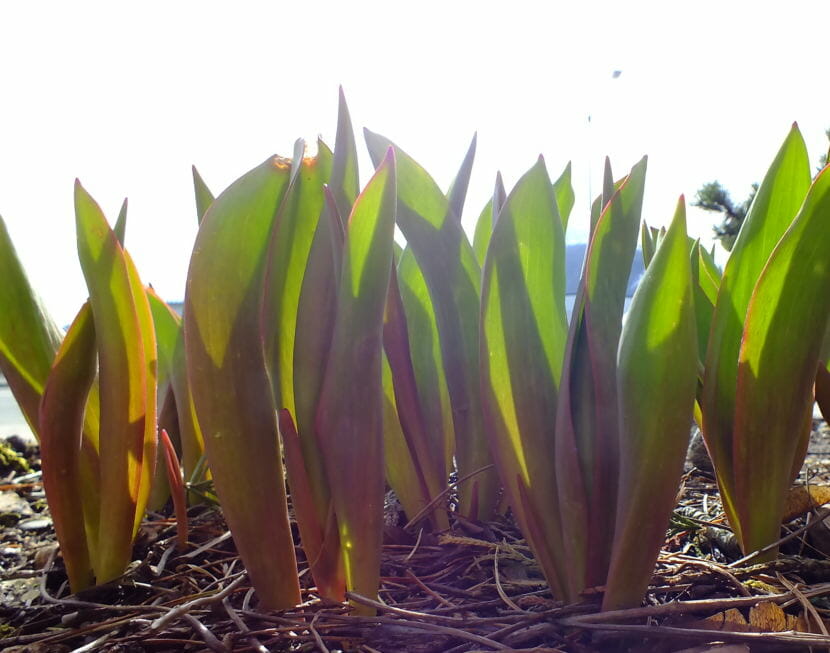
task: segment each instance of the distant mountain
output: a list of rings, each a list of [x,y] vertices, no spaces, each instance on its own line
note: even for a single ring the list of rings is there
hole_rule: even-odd
[[[566,245],[566,294],[576,294],[586,252],[587,244],[583,243]],[[640,279],[644,272],[644,268],[642,256],[642,252],[638,249],[635,255],[628,283],[627,296],[632,296]]]

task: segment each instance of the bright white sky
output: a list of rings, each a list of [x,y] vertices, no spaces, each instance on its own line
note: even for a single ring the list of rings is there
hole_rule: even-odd
[[[572,216],[571,242],[585,239],[590,164],[596,191],[603,155],[610,154],[618,177],[645,153],[650,157],[644,216],[653,225],[668,222],[680,192],[691,200],[702,183],[718,178],[739,201],[762,176],[794,119],[799,122],[814,162],[826,146],[824,129],[830,125],[830,87],[826,65],[830,3],[791,0],[773,13],[756,2],[586,2],[480,2],[422,0],[415,2],[82,2],[3,2],[0,6],[0,209],[32,282],[61,325],[69,322],[86,295],[75,252],[72,183],[78,176],[113,222],[122,198],[130,197],[127,243],[142,276],[169,300],[180,300],[196,227],[190,167],[194,163],[215,193],[272,153],[290,155],[296,137],[334,139],[338,84],[343,84],[361,146],[363,125],[392,138],[426,167],[446,190],[475,130],[479,147],[464,221],[469,229],[491,191],[496,170],[502,170],[508,187],[544,153],[552,178],[572,159],[578,203]],[[708,237],[715,217],[700,211],[689,211],[690,234]],[[369,179],[369,160],[364,155],[362,178]]]

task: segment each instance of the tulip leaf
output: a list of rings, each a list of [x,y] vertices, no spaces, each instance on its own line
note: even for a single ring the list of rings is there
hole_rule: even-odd
[[[740,540],[740,521],[735,513],[734,498],[733,437],[739,354],[749,302],[758,279],[774,247],[792,221],[801,205],[810,183],[810,165],[805,145],[798,128],[794,125],[784,142],[758,190],[749,212],[744,221],[724,271],[713,316],[705,364],[705,372],[701,400],[704,437],[715,467],[725,511]]]
[[[562,529],[557,508],[557,490],[552,457],[542,452],[553,452],[556,403],[568,328],[565,307],[565,235],[544,161],[540,158],[537,164],[521,178],[503,205],[491,238],[483,273],[481,358],[485,413],[492,450],[510,504],[555,595],[571,599],[562,554]]]
[[[180,334],[181,326],[181,318],[164,300],[150,287],[147,291],[147,295],[155,329],[158,357],[158,373],[159,399],[164,398],[173,370],[176,344]]]
[[[156,423],[156,371],[155,341],[148,302],[131,260],[121,246],[99,207],[78,181],[74,191],[79,259],[89,290],[99,363],[100,395],[100,460],[101,496],[106,498],[100,505],[100,536],[96,558],[92,560],[97,582],[105,582],[121,575],[130,559],[133,538],[144,511],[155,461]]]
[[[345,591],[337,528],[325,529],[333,510],[321,449],[316,436],[315,423],[326,368],[330,353],[337,306],[337,290],[340,271],[333,267],[342,260],[344,241],[343,225],[338,215],[333,196],[329,191],[330,200],[326,203],[323,217],[319,220],[307,262],[297,306],[297,326],[294,344],[293,369],[294,400],[296,415],[292,445],[299,449],[287,466],[288,477],[293,493],[296,485],[309,493],[308,504],[313,510],[313,514],[297,509],[297,520],[306,555],[311,562],[311,571],[321,595],[334,600],[343,600]]]
[[[200,223],[215,198],[210,190],[197,170],[195,166],[192,166],[192,172],[196,202],[197,216],[197,222]]]
[[[0,277],[3,281],[0,285],[0,369],[34,434],[38,437],[38,414],[40,401],[53,359],[61,343],[62,335],[31,287],[14,248],[4,221],[0,217]]]
[[[294,396],[294,357],[298,304],[309,255],[325,202],[323,188],[331,172],[332,152],[319,140],[317,157],[302,157],[294,160],[291,179],[277,216],[268,254],[262,314],[267,362],[277,406],[288,410],[293,415],[297,415]]]
[[[563,522],[569,525],[565,546],[571,559],[575,576],[586,573],[583,587],[601,584],[606,577],[614,526],[613,519],[602,507],[616,501],[619,444],[616,378],[614,374],[628,279],[635,252],[643,198],[646,162],[644,157],[624,179],[616,183],[610,180],[610,164],[606,166],[603,200],[608,199],[593,228],[583,274],[572,315],[563,372],[557,420],[556,465]]]
[[[458,173],[449,188],[446,194],[450,209],[453,215],[459,222],[461,221],[476,150],[477,138],[477,134],[474,134],[464,159]]]
[[[563,226],[563,230],[567,231],[568,221],[575,202],[575,194],[572,186],[571,177],[571,164],[569,161],[565,168],[558,179],[553,184],[553,189],[560,218]]]
[[[126,231],[126,226],[128,205],[128,201],[126,198],[123,202],[113,230],[117,238],[120,245],[124,247]]]
[[[433,464],[437,474],[446,482],[451,467],[454,450],[454,435],[451,404],[443,365],[437,321],[425,279],[410,248],[406,248],[401,255],[396,274],[407,328],[410,356],[418,397],[420,401],[419,410],[429,441],[429,451],[434,460]]]
[[[384,374],[384,393],[391,388],[393,397],[387,397],[387,419],[392,430],[386,439],[394,445],[386,452],[386,465],[390,482],[411,519],[446,488],[448,474],[442,430],[430,432],[423,411],[410,346],[409,330],[396,272],[393,265],[385,310],[383,340],[386,361],[384,371],[389,368],[388,378]],[[438,529],[448,529],[450,524],[442,511],[432,511],[431,520]],[[399,432],[403,442],[398,442],[394,437]],[[390,417],[394,410],[395,420]]]
[[[292,162],[274,156],[241,177],[215,199],[201,223],[189,269],[184,318],[188,375],[195,411],[203,435],[215,485],[236,545],[264,607],[276,609],[291,607],[300,601],[293,541],[289,524],[274,401],[265,365],[260,326],[260,311],[267,253],[277,214],[286,193]]]
[[[88,541],[96,539],[98,515],[94,513],[98,508],[83,491],[83,483],[80,473],[80,453],[85,405],[95,377],[97,364],[95,330],[89,303],[85,303],[69,329],[57,354],[45,387],[40,415],[41,453],[44,485],[52,517],[73,593],[93,585],[94,578]],[[79,519],[79,507],[84,518]]]
[[[754,551],[777,540],[787,490],[792,482],[792,471],[803,463],[802,443],[809,433],[813,407],[813,386],[830,311],[830,266],[826,255],[830,246],[830,172],[825,170],[813,183],[795,220],[776,246],[763,270],[750,300],[738,362],[733,448],[736,506],[744,552]]]
[[[382,334],[383,314],[393,256],[393,242],[395,219],[395,158],[391,149],[355,203],[348,222],[332,344],[316,418],[317,434],[330,486],[340,534],[347,588],[365,596],[376,597],[379,581],[384,492],[382,415],[383,411],[382,376]],[[368,612],[364,606],[357,606],[358,612]]]
[[[394,147],[397,157],[398,192],[397,213],[398,223],[424,274],[437,318],[446,377],[452,406],[459,477],[485,469],[491,462],[483,432],[480,386],[478,375],[478,328],[480,268],[470,244],[458,220],[454,218],[446,198],[432,178],[410,157],[382,136],[364,130],[367,144],[374,162],[377,166],[389,146]],[[460,513],[469,518],[489,518],[497,504],[498,480],[494,472],[485,471],[474,476],[460,490]]]
[[[339,97],[338,120],[335,143],[335,147],[329,184],[338,210],[338,215],[345,220],[349,215],[359,192],[359,176],[357,150],[352,124],[342,87],[339,91]]]
[[[697,378],[697,364],[694,301],[686,231],[685,204],[681,196],[671,227],[659,246],[632,300],[620,339],[617,372],[620,430],[619,488],[613,551],[603,606],[604,611],[639,606],[649,583],[675,501],[687,449]]]
[[[480,214],[475,227],[473,245],[476,258],[482,268],[493,229],[493,215],[497,215],[506,198],[506,193],[501,175],[499,172],[496,177],[496,181],[494,195],[488,202]]]

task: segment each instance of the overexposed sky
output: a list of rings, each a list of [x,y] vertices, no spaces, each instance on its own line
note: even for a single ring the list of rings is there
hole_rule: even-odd
[[[290,156],[295,138],[334,140],[338,84],[344,87],[360,145],[364,125],[393,139],[426,167],[446,190],[474,132],[478,131],[478,150],[464,221],[470,230],[500,169],[509,188],[542,152],[554,179],[571,159],[577,196],[569,241],[585,239],[589,176],[598,190],[602,157],[608,153],[619,177],[645,153],[650,157],[643,217],[655,225],[669,221],[680,192],[690,200],[703,182],[720,179],[739,201],[762,176],[793,121],[799,122],[814,162],[826,147],[825,129],[830,126],[830,88],[826,66],[830,2],[793,0],[774,12],[755,2],[521,2],[394,2],[77,2],[0,2],[0,209],[32,282],[61,325],[69,322],[86,294],[75,251],[72,185],[77,176],[113,221],[124,196],[130,200],[127,241],[143,279],[169,300],[181,300],[196,225],[190,166],[194,163],[215,193],[274,152]],[[689,233],[709,238],[714,216],[690,209]],[[362,179],[372,174],[367,156],[362,157]]]

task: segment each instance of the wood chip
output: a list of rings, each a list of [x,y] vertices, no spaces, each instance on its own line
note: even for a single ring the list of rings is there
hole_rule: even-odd
[[[764,601],[751,608],[749,614],[749,622],[753,629],[762,632],[781,632],[788,629],[788,623],[787,616],[781,607],[769,601]]]

